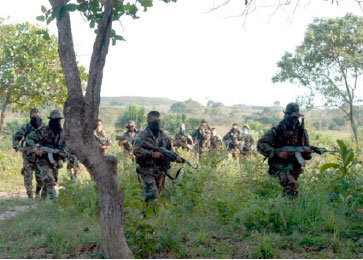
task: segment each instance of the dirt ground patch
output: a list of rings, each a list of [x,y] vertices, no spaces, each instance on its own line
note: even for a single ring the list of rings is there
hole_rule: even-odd
[[[6,209],[4,212],[0,213],[0,221],[5,220],[7,220],[14,217],[18,214],[24,211],[30,207],[25,205],[23,206],[12,206]]]

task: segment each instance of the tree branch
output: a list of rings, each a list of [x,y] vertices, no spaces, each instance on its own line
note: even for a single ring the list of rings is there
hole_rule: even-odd
[[[74,49],[71,27],[69,12],[66,9],[64,15],[61,19],[58,15],[57,17],[58,37],[58,49],[60,58],[64,72],[68,93],[69,99],[83,99],[80,76],[76,60],[76,57]],[[49,0],[51,5],[54,10],[56,6],[61,6],[65,5],[64,0]]]
[[[86,117],[89,121],[87,128],[93,130],[95,123],[98,118],[99,111],[100,97],[101,86],[103,77],[103,70],[105,63],[106,56],[108,52],[109,45],[111,33],[112,23],[113,8],[113,4],[112,0],[106,0],[104,4],[104,10],[103,17],[98,27],[98,31],[95,42],[93,47],[93,51],[90,64],[89,75],[86,91],[85,100],[87,108],[85,112],[86,112]]]

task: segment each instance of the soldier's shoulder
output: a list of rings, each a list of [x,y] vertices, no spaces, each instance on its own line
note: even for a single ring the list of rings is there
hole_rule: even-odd
[[[32,128],[30,123],[26,123],[28,124],[24,124],[21,128],[21,130],[25,132],[26,131],[28,131]]]
[[[136,137],[139,138],[143,139],[147,136],[149,135],[148,131],[145,127],[145,129],[139,132]]]

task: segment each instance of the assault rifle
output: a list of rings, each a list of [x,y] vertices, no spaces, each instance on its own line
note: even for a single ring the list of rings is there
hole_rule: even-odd
[[[294,153],[295,156],[300,165],[304,167],[306,163],[305,159],[303,158],[301,153],[304,153],[309,148],[315,153],[319,154],[320,155],[324,153],[330,152],[333,153],[338,152],[334,150],[327,150],[326,148],[313,146],[286,146],[276,149],[278,153],[279,152],[285,152]]]
[[[134,141],[131,137],[121,136],[116,136],[116,140],[118,141],[122,141],[126,140],[131,144],[135,143],[134,142]]]
[[[142,141],[142,146],[148,149],[162,153],[164,156],[165,157],[161,159],[164,167],[165,167],[166,171],[171,168],[170,161],[175,161],[177,157],[181,157],[182,163],[188,164],[187,165],[192,167],[195,169],[199,168],[198,167],[194,165],[179,155],[175,152],[167,149],[164,147],[156,147],[150,143],[146,141]],[[180,172],[179,170],[175,178],[171,177],[167,172],[167,176],[172,179],[176,179],[178,176]]]
[[[48,159],[51,164],[54,165],[56,162],[53,155],[63,153],[65,154],[67,159],[75,161],[77,161],[77,160],[76,156],[70,153],[64,149],[53,148],[45,146],[43,146],[38,144],[37,143],[36,148],[41,150],[46,153],[47,153]]]

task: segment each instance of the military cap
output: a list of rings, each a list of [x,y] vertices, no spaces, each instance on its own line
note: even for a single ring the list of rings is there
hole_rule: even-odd
[[[63,118],[59,110],[54,110],[49,114],[51,115],[47,118],[52,119],[63,119]]]
[[[249,126],[250,125],[245,124],[241,127],[244,128],[250,129]]]
[[[39,109],[37,108],[32,108],[30,111],[30,115],[34,114],[35,113],[40,113]]]
[[[292,116],[299,117],[303,116],[299,111],[299,105],[296,103],[288,103],[286,107],[284,113]]]
[[[182,124],[181,122],[180,127],[185,128],[185,124],[183,122]]]
[[[127,125],[126,127],[136,127],[136,123],[132,120],[130,120]]]

